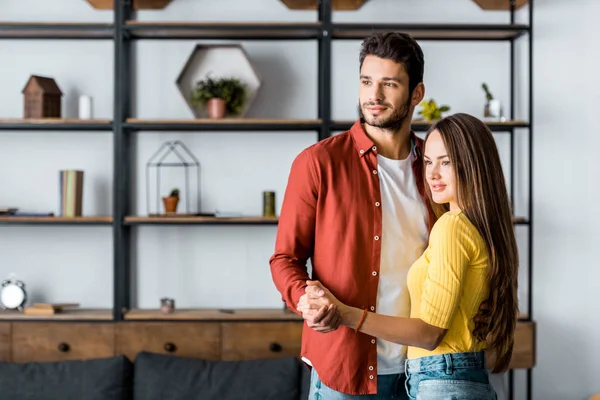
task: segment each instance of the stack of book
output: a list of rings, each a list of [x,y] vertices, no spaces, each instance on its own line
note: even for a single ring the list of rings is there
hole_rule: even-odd
[[[65,311],[63,310],[72,309],[79,307],[79,303],[35,303],[30,307],[24,307],[24,314],[29,315],[36,315],[41,316],[48,315],[52,315]]]

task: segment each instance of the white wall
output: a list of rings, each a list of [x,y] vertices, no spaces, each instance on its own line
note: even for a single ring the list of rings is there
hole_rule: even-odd
[[[582,399],[600,389],[596,378],[600,373],[596,335],[600,322],[591,288],[580,283],[600,280],[591,252],[599,236],[591,204],[598,204],[599,191],[593,186],[593,145],[599,143],[591,122],[598,99],[599,46],[579,44],[600,34],[592,18],[600,14],[600,4],[592,0],[576,0],[577,7],[558,0],[537,0],[535,14],[534,268],[534,316],[538,324],[538,364],[534,371],[535,399]],[[160,296],[174,296],[178,307],[281,307],[280,298],[271,281],[268,265],[276,232],[276,227],[145,226],[134,228],[134,258],[138,307],[157,307]],[[261,213],[261,191],[276,190],[279,211],[291,162],[296,154],[317,139],[313,132],[254,133],[250,132],[180,133],[144,132],[135,134],[133,200],[135,214],[146,213],[145,163],[163,141],[180,139],[196,154],[202,165],[202,201],[204,210],[237,210],[253,216]],[[26,282],[32,300],[78,301],[85,307],[112,307],[112,244],[110,227],[68,227],[0,226],[0,278],[13,271]],[[77,167],[85,170],[84,214],[103,215],[112,213],[112,134],[108,132],[2,132],[0,151],[0,204],[32,211],[57,211],[57,170]],[[93,96],[95,117],[112,118],[113,48],[109,41],[1,41],[0,46],[0,118],[22,117],[21,89],[31,73],[54,76],[63,90],[65,116],[76,116],[76,98],[81,92]],[[479,42],[421,42],[426,56],[426,96],[451,105],[453,109],[481,116],[484,97],[479,85],[484,81],[509,108],[509,47],[507,43]],[[242,42],[264,80],[250,117],[317,118],[317,49],[315,41],[263,42]],[[142,118],[192,118],[174,83],[196,41],[136,41],[135,115]],[[483,12],[471,1],[423,0],[371,0],[358,12],[334,12],[334,21],[508,23],[508,13]],[[138,12],[139,20],[315,21],[317,12],[290,12],[277,0],[175,0],[166,10]],[[43,0],[2,1],[1,20],[111,22],[112,12],[92,10],[83,0],[62,0],[62,8]],[[355,119],[359,41],[338,41],[333,46],[333,119]],[[526,215],[527,186],[525,131],[518,138],[516,193],[518,215]],[[526,39],[519,43],[517,117],[526,119]],[[503,160],[508,163],[508,136],[497,134]],[[522,270],[520,295],[524,309],[527,283]],[[591,172],[586,179],[572,178],[578,167]],[[526,227],[518,228],[519,244],[526,245]],[[517,373],[518,398],[522,397],[523,374]],[[503,381],[495,376],[495,385],[503,396]],[[527,259],[527,248],[522,246],[523,270]],[[518,21],[526,21],[526,10],[518,14]]]
[[[600,202],[600,190],[595,181],[599,170],[597,163],[597,150],[600,146],[600,139],[597,133],[596,106],[600,100],[600,76],[600,47],[594,41],[600,34],[596,19],[600,12],[600,3],[594,0],[579,0],[575,2],[565,2],[558,0],[545,0],[538,5],[535,14],[535,99],[535,154],[534,217],[537,222],[534,229],[535,272],[534,283],[534,317],[538,323],[538,365],[534,371],[535,393],[538,399],[585,399],[593,393],[600,393],[600,339],[600,318],[598,294],[600,275],[597,252],[600,235],[600,218],[596,210]],[[592,38],[592,42],[585,43],[586,38]]]

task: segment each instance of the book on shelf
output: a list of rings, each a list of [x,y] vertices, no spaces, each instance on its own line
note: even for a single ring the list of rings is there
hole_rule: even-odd
[[[65,217],[74,217],[82,215],[83,180],[84,176],[84,172],[80,170],[61,170],[59,173],[59,197],[60,210],[59,215]]]

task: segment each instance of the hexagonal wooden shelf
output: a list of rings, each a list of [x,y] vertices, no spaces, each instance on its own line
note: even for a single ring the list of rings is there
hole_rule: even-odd
[[[197,118],[208,118],[206,110],[199,109],[192,104],[193,92],[197,81],[206,78],[209,74],[212,78],[229,77],[234,77],[239,79],[246,85],[247,95],[246,103],[239,115],[227,116],[229,118],[240,118],[245,116],[250,108],[261,86],[261,80],[245,49],[240,44],[221,44],[209,45],[197,44],[179,75],[176,82],[178,88],[193,114]]]
[[[133,0],[132,6],[134,10],[149,9],[163,9],[173,0]],[[86,0],[93,8],[103,10],[113,10],[114,0]]]
[[[332,9],[338,11],[336,10],[345,11],[350,11],[357,10],[362,7],[367,0],[332,0]],[[317,9],[317,0],[281,0],[289,9],[294,10],[313,10]]]
[[[509,4],[509,0],[473,0],[479,7],[485,10],[510,10]],[[527,0],[517,0],[515,4],[515,10],[519,9],[527,3]]]

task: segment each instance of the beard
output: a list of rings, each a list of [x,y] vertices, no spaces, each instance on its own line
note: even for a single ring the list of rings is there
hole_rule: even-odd
[[[395,109],[390,116],[379,116],[375,117],[371,116],[366,117],[363,111],[363,107],[377,105],[389,107],[391,106],[389,104],[381,102],[366,102],[361,105],[359,99],[358,109],[359,117],[362,122],[374,127],[387,130],[395,131],[399,129],[408,117],[411,96],[409,96],[406,102],[400,107]]]

